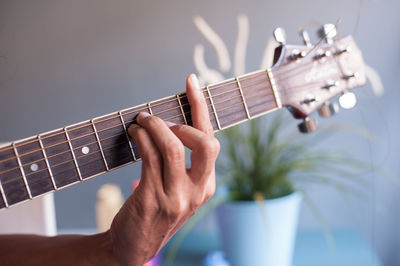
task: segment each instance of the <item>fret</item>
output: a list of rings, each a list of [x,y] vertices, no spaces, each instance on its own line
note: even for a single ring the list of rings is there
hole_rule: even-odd
[[[150,105],[152,103],[148,102],[150,103],[147,103],[147,107],[148,107],[149,114],[153,115],[153,112]]]
[[[267,71],[266,71],[270,84],[275,99],[276,105],[278,109],[282,107],[282,105],[280,97],[277,89],[274,77],[271,69],[267,69]]]
[[[221,127],[225,128],[234,124],[248,119],[241,94],[239,89],[237,85],[236,79],[231,79],[215,85],[209,86],[210,95],[211,93],[213,99],[214,105]]]
[[[7,208],[9,207],[6,196],[5,195],[3,187],[1,180],[0,178],[0,195],[1,193],[0,202],[0,209],[5,207]]]
[[[75,165],[76,169],[77,170],[80,181],[83,181],[83,179],[78,165],[75,153],[73,147],[71,143],[71,141],[70,137],[68,133],[67,127],[64,127],[64,133],[67,139],[68,145],[70,149],[72,157],[73,157],[73,161]]]
[[[97,174],[106,172],[108,170],[104,161],[104,157],[102,153],[101,145],[97,137],[94,126],[92,121],[87,121],[68,127],[68,132],[70,139],[70,141],[82,179],[86,179],[92,176]]]
[[[137,161],[136,156],[134,152],[134,150],[131,143],[130,138],[127,132],[127,128],[122,115],[120,110],[118,113],[118,114],[120,118],[126,138],[129,144],[132,155],[134,161]]]
[[[183,121],[179,124],[186,124],[192,126],[192,121],[190,107],[186,94],[187,93],[181,93],[177,95],[179,95],[179,100],[180,104],[179,106],[181,110],[182,108],[182,114],[183,115],[179,116],[183,118]],[[217,128],[216,120],[215,119],[213,115],[210,118],[213,128]],[[209,113],[213,112],[212,111],[211,104],[209,100],[210,99],[206,99],[206,102],[208,106]],[[204,96],[208,98],[206,91]]]
[[[29,197],[31,200],[32,196],[29,186],[28,185],[28,184],[24,169],[22,164],[17,150],[16,147],[15,143],[13,142],[12,144],[15,156],[16,156],[18,165],[19,165],[20,171],[22,175],[23,181]]]
[[[75,182],[80,181],[78,170],[74,161],[71,148],[66,135],[64,129],[60,129],[45,134],[41,134],[41,140],[43,147],[45,153],[50,167],[55,184],[58,189],[65,186]]]
[[[168,121],[177,124],[185,124],[185,119],[182,115],[182,112],[177,98],[174,94],[174,96],[171,96],[160,99],[156,101],[152,101],[151,103],[151,107],[153,114],[154,115],[166,121]]]
[[[41,135],[37,135],[37,136],[42,153],[45,161],[46,166],[48,170],[48,172],[50,176],[51,182],[54,190],[56,190],[58,189],[51,169],[50,166],[46,152],[44,148],[43,143],[41,139]]]
[[[132,123],[136,123],[136,119],[135,121],[137,115],[144,110],[147,109],[147,104],[143,104],[132,108],[128,108],[121,111],[121,115],[122,115],[124,121],[128,128]],[[140,154],[138,150],[137,146],[135,142],[132,138],[130,138],[130,142],[134,152],[136,160],[139,160],[140,158]]]
[[[212,108],[217,125],[218,129],[218,130],[222,130],[221,125],[219,121],[218,115],[214,104],[212,96],[210,91],[209,86],[206,86],[206,88],[209,99],[211,103]]]
[[[109,171],[109,167],[105,157],[101,142],[100,141],[96,127],[93,121],[94,120],[90,120],[91,123],[95,134],[95,136],[99,145],[100,150],[104,163],[105,166],[107,171]]]
[[[260,114],[263,114],[272,110],[276,110],[277,108],[276,102],[271,88],[267,74],[265,71],[255,73],[246,75],[240,77],[240,81],[243,93],[243,95],[247,105],[249,113],[252,118],[256,117]]]
[[[93,120],[94,125],[97,130],[97,134],[100,144],[102,148],[103,154],[109,168],[108,170],[119,167],[119,166],[136,161],[135,155],[133,151],[133,147],[131,144],[126,132],[125,125],[122,121],[119,113],[114,113],[109,115]]]
[[[43,194],[50,191],[54,190],[48,166],[46,164],[39,141],[37,137],[34,137],[29,139],[18,142],[15,146],[15,150],[17,151],[21,167],[25,175],[30,194],[33,197]]]
[[[29,196],[16,158],[14,152],[13,147],[11,144],[0,149],[0,181],[2,192],[2,197],[4,197],[4,205],[9,206],[25,200],[29,199]]]
[[[182,104],[180,98],[181,97],[180,94],[176,94],[177,100],[179,104],[180,109],[182,114],[183,120],[184,118],[184,122],[187,126],[188,125],[185,114],[184,110],[182,106]]]
[[[235,78],[235,79],[240,92],[241,97],[243,101],[243,103],[246,113],[248,119],[251,119],[251,116],[250,116],[246,101],[244,97],[244,96],[241,85],[240,81],[238,77]]]

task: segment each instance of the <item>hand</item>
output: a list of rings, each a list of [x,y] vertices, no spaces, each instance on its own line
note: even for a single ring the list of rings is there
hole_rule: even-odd
[[[142,173],[139,186],[126,202],[114,219],[109,233],[111,238],[114,256],[124,265],[141,265],[151,259],[186,221],[215,193],[215,163],[219,150],[219,142],[213,137],[213,129],[209,119],[208,109],[203,94],[200,90],[196,76],[192,74],[187,79],[187,95],[191,109],[193,127],[182,125],[169,125],[159,118],[142,112],[137,118],[138,125],[132,125],[128,131],[137,144],[142,160]],[[185,165],[185,154],[184,145],[191,150],[191,168],[187,169]]]

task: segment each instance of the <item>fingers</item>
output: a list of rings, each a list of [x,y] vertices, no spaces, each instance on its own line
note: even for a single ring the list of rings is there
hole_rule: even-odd
[[[205,100],[204,95],[199,85],[199,82],[195,74],[190,74],[186,81],[187,91],[187,95],[190,106],[191,111],[191,115],[193,126],[194,127],[208,134],[209,135],[213,135],[213,129],[210,120],[207,104]]]
[[[166,192],[173,187],[178,187],[179,179],[183,177],[186,173],[185,162],[185,153],[183,144],[169,128],[165,122],[156,116],[152,116],[146,113],[140,113],[137,118],[138,123],[148,134],[161,154],[162,158],[162,171],[164,178],[163,182]]]
[[[128,129],[129,135],[134,139],[139,151],[142,161],[142,175],[141,184],[151,181],[153,183],[163,186],[161,172],[162,174],[162,160],[161,155],[158,149],[150,136],[145,129],[133,123]],[[146,177],[151,177],[151,180],[147,180]]]
[[[205,133],[192,127],[184,125],[175,125],[170,128],[174,134],[178,137],[183,144],[192,150],[191,159],[191,176],[195,179],[199,180],[209,176],[213,173],[216,159],[218,155],[220,147],[218,140],[212,136],[208,135]]]

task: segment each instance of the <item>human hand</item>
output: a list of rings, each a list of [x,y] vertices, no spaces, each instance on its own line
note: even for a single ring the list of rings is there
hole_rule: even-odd
[[[187,95],[191,109],[191,114],[193,126],[168,124],[159,118],[145,113],[140,113],[137,118],[138,125],[132,125],[128,131],[137,144],[142,160],[142,173],[139,185],[135,191],[128,199],[114,219],[109,232],[114,254],[119,262],[124,265],[141,265],[151,259],[186,221],[215,193],[215,163],[219,150],[219,143],[213,135],[213,129],[209,119],[207,104],[201,91],[196,76],[192,74],[187,79]],[[185,154],[184,145],[191,150],[191,168],[187,169],[185,165]]]

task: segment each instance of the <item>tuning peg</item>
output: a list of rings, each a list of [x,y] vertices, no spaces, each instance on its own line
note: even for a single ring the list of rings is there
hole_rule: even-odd
[[[298,123],[298,128],[301,133],[310,133],[316,130],[317,128],[317,124],[315,120],[308,117],[306,117],[299,125]]]
[[[333,103],[325,102],[320,108],[318,112],[321,117],[327,118],[332,116],[339,111],[339,107],[337,103]]]
[[[334,24],[325,24],[318,30],[318,34],[319,38],[325,38],[325,39],[328,44],[332,44],[334,42],[334,38],[335,38],[337,34],[336,27]]]
[[[280,27],[279,27],[275,29],[273,33],[275,39],[279,44],[284,45],[286,44],[286,34],[284,29]]]
[[[312,43],[309,35],[307,31],[303,30],[302,29],[299,33],[304,43],[307,47],[312,47]]]
[[[354,93],[352,92],[344,92],[339,98],[339,103],[341,107],[345,109],[349,109],[353,108],[356,104],[357,103],[357,99]]]

